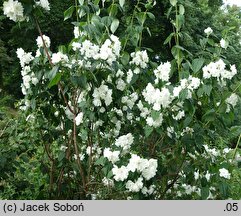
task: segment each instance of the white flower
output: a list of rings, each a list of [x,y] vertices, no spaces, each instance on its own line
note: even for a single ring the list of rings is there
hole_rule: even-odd
[[[128,135],[124,135],[120,136],[117,140],[116,138],[115,144],[116,146],[124,148],[122,149],[124,150],[128,150],[134,141],[134,138],[132,134],[130,133],[126,134]]]
[[[111,104],[112,100],[112,90],[107,87],[109,86],[102,84],[99,88],[95,88],[93,93],[94,101],[93,99],[93,104],[96,106],[100,106],[102,105],[101,100],[101,99],[104,100],[106,106],[109,106]]]
[[[227,178],[225,179],[230,179],[231,175],[227,169],[223,168],[221,169],[219,169],[219,173],[220,177]]]
[[[208,170],[207,173],[206,172],[205,177],[207,180],[208,182],[210,179],[211,175]]]
[[[21,3],[16,0],[17,1],[10,0],[9,1],[5,1],[3,4],[3,9],[4,15],[6,15],[9,19],[14,21],[15,22],[20,22],[25,20],[24,14],[23,13],[24,9]]]
[[[124,79],[123,81],[120,77],[116,82],[116,88],[121,91],[125,91],[124,90],[126,86],[126,83],[124,81]]]
[[[152,127],[156,128],[160,126],[161,126],[161,125],[163,121],[163,115],[164,114],[160,113],[158,118],[155,119],[155,120],[151,117],[147,117],[146,121],[149,126]]]
[[[39,81],[37,77],[33,77],[32,76],[31,81],[34,85],[37,85]]]
[[[61,151],[65,151],[69,148],[67,146],[61,145],[60,149]]]
[[[148,161],[148,165],[142,172],[142,176],[147,180],[149,180],[156,175],[157,169],[157,160],[155,159],[151,159]]]
[[[26,89],[29,89],[30,87],[31,76],[29,75],[27,75],[23,77],[23,84]]]
[[[68,60],[68,56],[62,53],[63,52],[59,52],[57,53],[53,53],[52,56],[52,63],[55,64],[59,63],[60,62],[65,62],[65,64]]]
[[[233,77],[233,76],[237,74],[237,70],[234,64],[230,68],[230,70],[226,70],[225,68],[226,66],[222,59],[219,60],[215,62],[212,62],[207,65],[203,67],[203,77],[204,79],[208,79],[212,77],[214,77],[218,79],[219,80],[220,78],[222,82],[224,80],[222,79],[227,79],[231,80]]]
[[[143,178],[141,177],[139,177],[136,182],[131,182],[133,181],[128,180],[126,184],[126,188],[131,192],[139,192],[143,187]]]
[[[74,36],[75,38],[79,38],[81,34],[80,35],[80,31],[79,27],[75,26],[74,29]]]
[[[194,172],[194,179],[197,180],[199,179],[199,170],[196,172]]]
[[[134,172],[135,172],[136,168],[137,170],[141,161],[141,159],[138,155],[134,154],[131,154],[131,159],[130,157],[129,164],[127,166],[128,170]]]
[[[149,189],[146,187],[142,187],[144,188],[140,191],[145,195],[152,195],[155,191],[155,185],[151,185],[149,188]]]
[[[229,148],[224,148],[223,151],[223,153],[227,154],[233,149]]]
[[[158,111],[161,109],[161,105],[163,108],[167,108],[171,103],[173,99],[173,98],[169,90],[165,87],[163,87],[161,91],[159,89],[155,89],[151,83],[148,83],[148,84],[144,90],[143,90],[142,94],[147,102],[151,105],[153,105],[153,109],[157,111]]]
[[[167,82],[169,81],[171,69],[171,65],[170,62],[165,62],[167,63],[162,63],[157,67],[158,68],[154,70],[154,75],[155,73],[156,78],[161,80]]]
[[[136,64],[134,65],[139,66],[144,69],[147,67],[147,63],[149,62],[149,58],[147,54],[146,50],[142,51],[138,51],[134,53],[131,53],[132,61],[131,60],[130,64]]]
[[[113,168],[112,167],[112,172],[114,176],[114,179],[117,181],[125,181],[123,180],[127,179],[129,173],[128,169],[124,166],[121,166],[119,169],[115,164]]]
[[[26,53],[22,48],[18,48],[16,52],[17,54],[18,59],[19,57],[20,63],[22,68],[26,66],[25,65],[29,64],[34,58],[33,59],[32,53],[28,52],[30,53]]]
[[[105,148],[103,154],[103,156],[107,158],[108,160],[114,164],[115,163],[118,161],[119,161],[119,157],[120,151],[110,151],[110,148]]]
[[[225,100],[227,104],[227,108],[226,112],[230,112],[231,106],[230,108],[230,104],[233,108],[237,105],[238,101],[239,98],[237,94],[233,93],[229,96],[231,97],[229,97]]]
[[[112,44],[112,48],[114,52],[114,54],[118,57],[120,54],[121,47],[121,43],[118,37],[112,34],[110,37],[110,39],[111,39],[113,43]]]
[[[207,36],[208,36],[213,33],[213,32],[212,28],[209,27],[204,30],[205,34],[207,34]]]
[[[82,122],[83,124],[83,113],[81,112],[76,116],[75,121],[77,126],[79,126]]]
[[[102,179],[102,184],[103,182],[104,186],[113,187],[114,185],[114,181],[111,179],[109,179],[105,177]]]
[[[228,45],[229,45],[228,41],[227,41],[222,38],[220,42],[220,46],[225,49],[227,49]]]
[[[48,0],[41,0],[37,2],[36,1],[36,5],[38,5],[44,9],[48,11],[50,10],[50,8]]]
[[[133,72],[129,69],[127,73],[127,80],[126,78],[127,83],[130,83],[133,77]]]
[[[51,47],[50,46],[50,42],[51,44],[50,39],[48,36],[44,35],[43,34],[43,39],[47,48]],[[44,47],[43,42],[41,36],[38,36],[37,40],[36,38],[37,45],[39,48]]]

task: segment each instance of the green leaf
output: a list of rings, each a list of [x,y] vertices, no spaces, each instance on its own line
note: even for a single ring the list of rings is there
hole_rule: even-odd
[[[160,113],[158,111],[154,111],[154,109],[151,113],[151,117],[152,117],[154,121],[158,119],[160,117]]]
[[[127,65],[129,63],[130,57],[129,53],[128,52],[124,52],[122,56],[121,57],[121,62],[123,65]]]
[[[188,95],[188,89],[184,89],[180,92],[179,97],[182,101],[186,99]]]
[[[100,165],[104,166],[105,162],[106,162],[106,158],[102,156],[95,162],[95,165]]]
[[[189,126],[192,121],[192,116],[188,116],[184,121],[183,126],[184,128],[188,126]]]
[[[72,18],[73,11],[74,13],[75,7],[73,6],[69,7],[64,13],[64,21],[70,18],[71,16]]]
[[[117,4],[111,4],[111,6],[109,8],[109,15],[112,17],[116,17],[118,10]]]
[[[210,121],[214,121],[216,119],[216,115],[214,114],[216,114],[214,109],[212,109],[208,111],[203,115],[202,119],[207,122]]]
[[[119,25],[119,20],[118,19],[114,19],[111,24],[111,27],[110,28],[112,33],[114,34],[117,29]]]
[[[146,125],[144,129],[145,133],[145,136],[146,138],[150,136],[150,135],[153,131],[153,128],[147,125],[147,127]]]
[[[72,76],[70,79],[73,84],[80,87],[85,88],[87,84],[87,80],[86,76],[82,75],[80,76]]]
[[[51,88],[53,86],[58,84],[58,83],[61,79],[62,74],[61,73],[57,73],[55,77],[52,79],[48,85],[48,88]]]
[[[212,85],[204,85],[203,88],[204,93],[208,96],[210,96],[212,89]]]
[[[223,198],[227,198],[228,194],[228,184],[224,182],[221,182],[219,185],[219,189],[221,194]]]
[[[234,126],[230,128],[231,136],[233,138],[238,137],[241,133],[241,126]]]
[[[155,17],[153,13],[147,12],[148,17],[153,20],[155,20]]]
[[[171,42],[171,40],[174,35],[174,33],[171,33],[166,39],[164,42],[164,45]]]
[[[201,196],[202,200],[206,200],[208,198],[209,194],[209,188],[207,187],[202,187],[201,190]]]
[[[113,175],[112,171],[109,171],[106,177],[109,179],[113,176]]]
[[[51,71],[47,74],[48,79],[51,80],[55,77],[59,69],[59,66],[54,66]]]
[[[65,157],[65,152],[63,151],[61,151],[58,156],[58,160],[59,162],[63,160]]]
[[[125,0],[119,0],[119,4],[123,9],[124,3],[125,5]]]
[[[195,73],[199,71],[202,67],[204,63],[204,59],[202,58],[197,58],[193,60],[192,63],[192,69]]]
[[[141,25],[143,25],[146,19],[146,13],[145,12],[142,12],[138,13],[136,17],[138,21],[140,24]]]
[[[177,0],[170,0],[171,5],[174,6],[177,4]]]
[[[179,8],[179,14],[184,15],[185,11],[185,9],[183,5],[180,5]]]

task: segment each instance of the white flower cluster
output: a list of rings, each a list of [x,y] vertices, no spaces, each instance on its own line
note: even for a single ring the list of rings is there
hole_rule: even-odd
[[[150,189],[145,188],[147,187],[142,187],[144,186],[143,181],[143,177],[145,180],[149,180],[155,176],[157,171],[157,160],[155,159],[146,159],[142,158],[135,154],[132,154],[128,164],[127,166],[121,166],[119,169],[115,164],[113,168],[112,167],[112,172],[114,176],[113,178],[117,181],[123,181],[127,179],[129,174],[129,172],[133,172],[138,171],[136,172],[141,173],[141,176],[134,182],[130,180],[129,179],[126,183],[126,188],[127,188],[129,192],[138,192],[142,190],[143,190],[143,194],[152,194],[154,191],[154,187],[150,187]],[[107,151],[109,152],[109,148]],[[115,162],[116,158],[114,158]],[[113,159],[110,160],[113,161]],[[119,151],[118,154],[119,156]]]
[[[107,87],[109,86],[102,84],[99,88],[95,88],[93,93],[94,101],[93,99],[93,104],[98,107],[101,106],[102,106],[102,104],[101,100],[104,100],[105,105],[108,106],[111,104],[112,100],[112,90]]]
[[[173,99],[173,98],[169,90],[165,87],[162,88],[161,91],[157,88],[154,88],[152,84],[150,83],[148,83],[148,84],[144,90],[143,89],[142,95],[143,95],[146,102],[148,102],[149,105],[153,105],[153,109],[157,111],[158,111],[162,108],[168,108],[171,103]]]
[[[225,100],[227,104],[227,108],[226,112],[230,112],[231,108],[230,106],[234,107],[233,108],[237,105],[239,98],[237,94],[233,93]]]
[[[212,28],[209,27],[204,30],[204,31],[207,36],[208,36],[213,33],[213,32]]]
[[[24,9],[21,3],[16,0],[17,1],[11,0],[7,1],[6,0],[3,4],[3,9],[4,15],[6,15],[9,19],[14,21],[15,22],[20,22],[25,20],[25,17],[23,13],[24,11]]]
[[[211,175],[208,170],[207,172],[206,170],[206,174],[204,175],[205,174],[200,174],[199,170],[198,169],[195,173],[194,171],[194,179],[197,180],[203,177],[205,177],[207,181],[210,181]]]
[[[138,98],[138,94],[135,92],[130,95],[128,96],[123,96],[121,100],[122,103],[127,105],[127,108],[126,106],[123,106],[123,110],[126,111],[128,106],[128,108],[132,109],[135,104],[135,102],[136,102]]]
[[[147,125],[151,126],[149,127],[153,127],[155,128],[160,127],[163,121],[163,115],[161,112],[158,117],[155,119],[154,119],[150,116],[146,118]]]
[[[129,164],[127,165],[127,169],[132,172],[136,172],[134,171],[140,172],[143,177],[147,180],[149,180],[155,176],[157,171],[157,160],[155,159],[146,159],[142,158],[139,156],[135,154],[132,154],[130,160],[129,159]]]
[[[180,85],[176,87],[174,87],[173,92],[174,97],[179,97],[181,91],[187,89],[188,91],[187,95],[187,99],[190,99],[192,96],[192,92],[197,89],[198,89],[199,85],[200,87],[201,82],[199,78],[195,77],[194,77],[190,75],[188,78],[189,79],[181,79],[180,81]]]
[[[227,178],[225,179],[230,179],[231,177],[231,175],[227,169],[223,168],[221,169],[219,169],[219,173],[220,177]]]
[[[41,37],[42,36],[38,36],[38,38],[36,40],[38,48],[44,47],[43,42],[44,39],[45,46],[48,48],[50,47],[51,42],[49,37],[45,35],[41,35],[43,36]],[[42,38],[42,37],[43,37],[43,41]]]
[[[147,54],[146,50],[142,51],[139,51],[131,53],[132,61],[130,61],[130,64],[135,64],[135,65],[140,67],[144,69],[147,67],[147,63],[149,62],[149,58]]]
[[[29,64],[34,58],[35,57],[33,57],[31,52],[27,53],[21,48],[18,48],[16,52],[17,54],[18,59],[19,57],[21,67],[24,68],[24,66]]]
[[[119,159],[120,151],[111,151],[110,148],[105,148],[103,154],[103,156],[107,158],[108,160],[114,164],[115,163],[118,161],[119,161]]]
[[[221,48],[227,49],[228,45],[229,45],[228,41],[227,41],[222,38],[220,41],[220,44]]]
[[[76,116],[75,121],[77,126],[79,126],[82,122],[83,124],[83,112],[81,112]]]
[[[114,179],[117,181],[123,181],[128,178],[129,170],[128,171],[127,167],[123,166],[122,165],[119,169],[115,164],[113,168],[112,167],[112,172],[114,176]]]
[[[120,136],[120,137],[116,139],[115,144],[117,147],[121,147],[123,150],[124,151],[125,151],[129,150],[134,141],[134,138],[132,134],[130,133],[128,133],[128,134]]]
[[[38,36],[38,38],[36,40],[38,48],[36,52],[35,58],[36,57],[40,57],[41,55],[40,48],[43,48],[44,46],[43,41],[44,39],[44,41],[46,48],[49,48],[51,43],[50,38],[48,36],[44,35],[41,37],[42,36]],[[42,39],[43,36],[43,40]]]
[[[172,115],[173,119],[178,120],[176,121],[180,120],[185,117],[185,111],[183,109],[183,102],[179,102],[173,106],[171,110],[172,110],[173,114]]]
[[[21,22],[29,19],[25,16],[24,15],[24,9],[22,3],[17,0],[7,0],[9,1],[4,1],[3,5],[3,9],[4,15],[6,15],[9,19],[14,21],[15,22]],[[40,1],[36,1],[35,4],[38,5],[48,11],[50,10],[49,4],[48,0],[38,0]]]
[[[123,79],[119,78],[116,80],[116,88],[121,91],[124,91],[126,87],[126,85],[127,85]]]
[[[106,186],[109,187],[113,187],[114,185],[114,181],[111,179],[109,179],[105,177],[102,179],[102,183]]]
[[[158,66],[157,69],[154,70],[154,73],[156,77],[155,83],[157,84],[159,80],[161,80],[167,82],[168,82],[170,78],[171,66],[170,62],[165,62],[167,63],[163,63]]]
[[[141,117],[145,119],[146,119],[146,117],[150,114],[150,110],[146,107],[145,108],[141,100],[139,100],[139,103],[138,101],[137,106],[141,113],[140,114]]]
[[[141,193],[142,191],[142,195],[143,194],[146,196],[151,195],[155,193],[155,187],[156,189],[155,185],[151,185],[149,188],[149,190],[147,187],[143,187]]]
[[[53,64],[57,64],[61,62],[63,63],[67,63],[68,61],[69,60],[67,55],[62,53],[63,52],[56,52],[58,53],[53,53],[52,55],[52,59],[51,59]]]
[[[17,57],[19,58],[21,67],[22,67],[21,73],[23,81],[22,85],[21,83],[22,92],[25,96],[27,93],[27,92],[30,88],[31,83],[35,85],[40,81],[38,79],[33,72],[31,74],[31,69],[29,65],[29,64],[33,59],[32,53],[26,53],[22,48],[18,48],[16,54],[17,52]]]
[[[140,177],[134,182],[130,180],[127,181],[126,185],[126,189],[127,189],[131,192],[139,192],[143,187],[143,179],[144,178]]]
[[[211,156],[212,156],[213,159],[216,159],[214,158],[220,155],[220,152],[215,148],[209,148],[208,145],[204,145],[204,147],[207,153]]]
[[[208,79],[212,77],[222,80],[227,79],[231,80],[233,77],[233,76],[237,74],[237,70],[234,64],[230,67],[230,71],[225,69],[226,65],[223,61],[222,59],[219,60],[215,62],[212,62],[209,64],[203,67],[203,77],[204,79]]]
[[[86,61],[93,59],[96,60],[103,60],[107,62],[110,66],[114,61],[116,61],[120,54],[121,46],[121,42],[120,44],[119,38],[114,35],[112,35],[111,34],[110,39],[106,39],[106,40],[102,46],[99,46],[94,44],[88,40],[86,40],[82,43],[74,42],[72,45],[74,51],[79,51]]]
[[[48,11],[50,10],[50,8],[49,1],[47,0],[38,0],[40,1],[36,1],[36,5],[37,5]]]

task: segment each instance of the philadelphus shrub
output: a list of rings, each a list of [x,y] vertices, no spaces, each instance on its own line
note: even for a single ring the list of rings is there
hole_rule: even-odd
[[[45,35],[36,39],[38,48],[35,53],[25,52],[21,47],[16,51],[22,68],[22,91],[25,96],[21,109],[33,114],[37,113],[44,116],[44,106],[51,106],[52,118],[58,122],[56,129],[64,132],[63,139],[63,144],[59,144],[55,158],[61,158],[59,155],[64,155],[58,162],[64,166],[62,161],[64,157],[74,165],[69,168],[63,168],[63,178],[81,179],[86,194],[92,194],[92,198],[114,198],[115,191],[122,195],[116,198],[131,199],[190,198],[189,195],[199,198],[219,198],[221,193],[217,184],[233,177],[228,169],[231,165],[224,162],[228,157],[225,150],[225,156],[221,155],[222,150],[210,149],[206,142],[210,141],[206,134],[216,132],[208,129],[209,122],[214,121],[212,117],[224,107],[224,114],[229,115],[238,102],[238,95],[227,88],[231,84],[237,73],[235,65],[228,65],[221,58],[211,61],[205,60],[206,66],[202,63],[197,70],[189,67],[189,73],[175,80],[175,63],[169,61],[157,63],[152,62],[147,50],[138,48],[127,54],[119,37],[113,34],[107,34],[100,40],[95,40],[86,29],[75,25],[74,32],[74,38],[66,49],[61,49],[53,54],[50,49],[51,39]],[[211,102],[210,93],[216,94],[215,88],[221,89],[229,95],[221,100],[215,99]],[[5,14],[10,18],[15,17],[19,13],[15,11],[10,15],[6,8],[8,4],[18,4],[10,0],[4,7]],[[38,1],[38,5],[49,11],[48,1]],[[206,28],[205,32],[209,38],[214,31]],[[56,99],[56,94],[61,95],[62,100]],[[46,92],[50,98],[45,98]],[[96,20],[99,12],[95,13]],[[21,21],[19,17],[14,20]],[[209,110],[210,105],[213,109]]]
[[[22,3],[17,0],[8,0],[10,1],[5,1],[3,4],[3,9],[4,15],[6,15],[9,19],[14,21],[15,22],[21,22],[29,18],[26,17],[28,16],[24,16],[24,8],[22,4]],[[50,8],[48,0],[41,0],[39,1],[35,1],[35,5],[38,6],[39,6],[48,11],[50,10]]]

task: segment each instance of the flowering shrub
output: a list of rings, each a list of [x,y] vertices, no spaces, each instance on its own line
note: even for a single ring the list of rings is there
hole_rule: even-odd
[[[189,199],[222,199],[229,198],[228,181],[232,179],[232,172],[236,167],[237,159],[240,157],[237,150],[238,142],[235,150],[220,147],[214,140],[221,134],[222,128],[228,127],[232,118],[234,109],[239,101],[237,76],[238,72],[235,65],[230,65],[221,55],[222,49],[228,49],[228,43],[223,39],[218,43],[212,45],[217,56],[208,49],[213,32],[212,28],[207,28],[201,44],[208,54],[195,58],[179,44],[179,36],[183,23],[178,21],[184,18],[184,6],[178,1],[170,1],[171,10],[176,8],[178,14],[173,19],[174,32],[168,37],[166,43],[170,43],[174,37],[176,45],[172,47],[173,60],[157,63],[149,55],[147,49],[141,48],[142,36],[146,20],[156,18],[149,10],[157,4],[154,0],[137,1],[131,18],[125,14],[125,0],[113,1],[80,1],[65,12],[65,19],[71,18],[75,10],[77,14],[77,20],[74,24],[74,38],[67,47],[61,46],[57,52],[51,52],[51,39],[42,33],[35,14],[37,9],[51,10],[47,0],[34,2],[26,15],[24,5],[19,1],[10,0],[4,3],[4,14],[14,21],[22,21],[33,16],[40,34],[36,41],[38,49],[34,52],[25,52],[21,47],[16,51],[22,68],[22,93],[26,96],[20,103],[20,109],[27,113],[27,121],[46,123],[50,128],[42,127],[43,133],[51,137],[52,142],[45,144],[45,151],[50,161],[50,192],[63,198],[70,189],[81,198],[104,199],[162,199],[166,198]],[[125,32],[124,36],[117,37],[119,30]],[[213,59],[209,59],[209,54],[213,55]],[[120,21],[121,14],[125,15]]]

